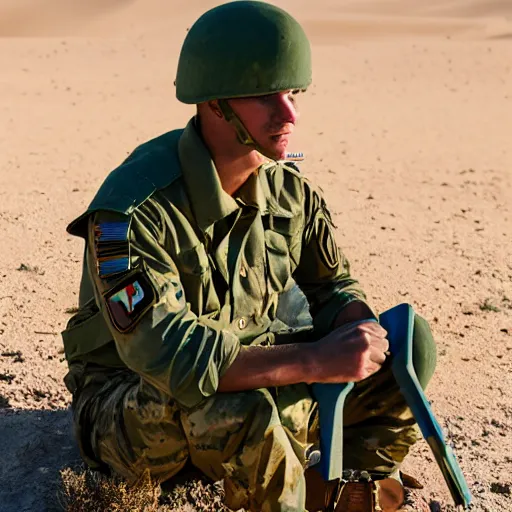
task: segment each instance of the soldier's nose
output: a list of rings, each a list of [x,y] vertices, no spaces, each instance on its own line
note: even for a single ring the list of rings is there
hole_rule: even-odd
[[[295,124],[298,118],[298,111],[296,107],[295,103],[289,94],[280,94],[279,99],[277,103],[277,113],[279,118],[281,122],[286,123]]]

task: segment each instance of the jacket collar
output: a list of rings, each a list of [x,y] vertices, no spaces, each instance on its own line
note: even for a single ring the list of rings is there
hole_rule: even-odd
[[[252,174],[249,178],[233,197],[226,193],[223,189],[214,163],[208,149],[202,139],[196,126],[195,116],[188,123],[180,139],[178,147],[179,157],[186,189],[191,203],[193,212],[200,229],[204,231],[218,221],[244,206],[255,208],[263,215],[272,215],[284,217],[293,217],[292,213],[279,205],[277,198],[282,186],[282,180],[277,180],[279,190],[275,190],[277,183],[269,183],[268,172],[279,165],[274,162],[265,164]]]

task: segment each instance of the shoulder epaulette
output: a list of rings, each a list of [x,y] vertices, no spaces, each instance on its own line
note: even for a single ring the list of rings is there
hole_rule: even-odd
[[[67,229],[68,233],[78,236],[84,236],[86,231],[86,220],[92,212],[103,210],[123,214],[128,216],[155,192],[168,186],[181,176],[181,168],[178,155],[178,142],[184,130],[175,130],[164,134],[141,145],[134,150],[124,162],[109,174],[89,206],[86,212],[70,223]]]

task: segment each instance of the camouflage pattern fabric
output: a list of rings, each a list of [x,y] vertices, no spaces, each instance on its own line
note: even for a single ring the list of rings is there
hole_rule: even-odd
[[[301,384],[268,390],[263,389],[246,392],[216,394],[191,410],[184,410],[164,394],[129,370],[106,371],[101,367],[91,367],[73,405],[75,422],[83,457],[91,467],[100,469],[104,464],[133,482],[148,468],[156,481],[164,481],[176,474],[188,460],[214,481],[224,479],[227,505],[234,510],[242,508],[253,511],[304,511],[306,490],[304,476],[309,448],[318,444],[319,429],[316,403],[312,400],[308,386]],[[345,410],[344,445],[344,468],[367,470],[375,479],[384,478],[396,471],[419,435],[417,426],[394,381],[388,364],[379,373],[357,384],[347,399]],[[431,339],[415,338],[415,343],[431,343]]]

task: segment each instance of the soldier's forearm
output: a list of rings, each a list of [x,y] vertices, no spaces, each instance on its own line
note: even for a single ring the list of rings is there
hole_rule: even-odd
[[[218,392],[231,392],[270,387],[276,387],[305,382],[313,382],[312,376],[316,368],[314,364],[315,354],[315,343],[294,343],[274,346],[261,346],[243,347],[239,354],[220,380]],[[341,310],[336,319],[333,329],[349,323],[375,317],[372,311],[365,303],[358,301],[353,301]]]
[[[255,346],[243,348],[220,380],[218,392],[231,392],[270,387],[278,387],[307,381],[310,370],[310,344],[288,344],[275,346]]]

